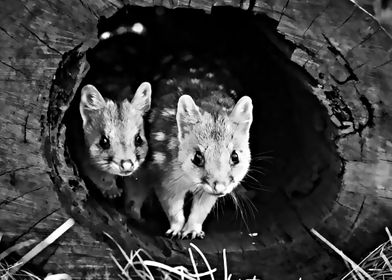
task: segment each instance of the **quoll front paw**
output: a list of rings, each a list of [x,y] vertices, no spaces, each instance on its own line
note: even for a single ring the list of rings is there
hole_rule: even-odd
[[[202,225],[198,224],[189,224],[187,223],[184,227],[181,233],[181,238],[188,238],[188,237],[192,239],[198,238],[202,239],[206,236],[205,235],[204,231],[202,231]]]
[[[122,189],[118,188],[115,183],[109,187],[105,188],[105,190],[103,192],[104,196],[108,197],[109,199],[113,199],[118,197],[122,195]]]
[[[166,231],[165,235],[171,238],[175,238],[176,237],[180,238],[181,236],[181,232],[183,225],[184,224],[178,223],[172,223],[170,229]]]
[[[122,195],[122,189],[119,189],[117,186],[115,177],[111,175],[101,174],[99,175],[101,176],[97,176],[93,181],[95,184],[101,191],[104,196],[110,198],[108,199],[113,199]]]

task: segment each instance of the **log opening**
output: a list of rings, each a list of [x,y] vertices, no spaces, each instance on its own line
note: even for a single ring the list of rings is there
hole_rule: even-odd
[[[52,87],[52,96],[48,114],[53,136],[59,137],[52,150],[48,152],[50,157],[59,157],[55,163],[65,168],[59,161],[67,161],[70,168],[66,177],[60,168],[58,174],[51,174],[55,178],[68,178],[69,190],[59,189],[60,199],[77,219],[99,237],[104,230],[109,231],[125,248],[146,247],[156,258],[171,257],[167,262],[178,263],[177,253],[173,253],[169,248],[185,248],[189,241],[170,241],[159,237],[167,225],[162,223],[163,214],[148,208],[142,212],[150,226],[146,228],[135,227],[132,223],[126,223],[120,200],[112,201],[105,199],[90,185],[86,191],[83,181],[79,180],[75,166],[70,165],[75,141],[69,136],[72,129],[78,131],[77,135],[82,136],[80,117],[77,109],[80,98],[80,89],[73,95],[75,89],[89,83],[95,85],[105,97],[121,100],[141,82],[150,80],[155,89],[179,55],[188,52],[204,57],[217,58],[226,62],[221,66],[228,74],[222,82],[240,93],[252,96],[255,108],[251,136],[251,150],[255,158],[252,169],[264,168],[265,175],[252,170],[244,183],[240,193],[253,203],[256,209],[255,217],[246,217],[246,226],[240,216],[236,218],[234,205],[228,203],[220,205],[214,215],[210,215],[206,223],[207,240],[197,241],[197,245],[207,254],[213,255],[224,248],[231,250],[233,259],[244,251],[251,253],[259,250],[262,255],[282,243],[290,244],[308,234],[303,227],[314,227],[329,211],[340,189],[343,165],[335,146],[336,131],[325,108],[311,91],[318,84],[299,67],[288,59],[295,48],[289,41],[280,40],[278,48],[269,38],[269,34],[275,32],[275,22],[262,15],[255,15],[239,9],[219,7],[213,9],[210,15],[198,10],[130,7],[124,7],[109,19],[101,19],[98,25],[98,35],[101,39],[97,46],[85,52],[77,49],[66,54]],[[137,22],[144,28],[141,33],[132,31]],[[253,273],[250,262],[240,270]],[[275,260],[276,265],[284,262],[284,254],[276,253],[283,259]],[[124,29],[132,32],[119,35]],[[65,126],[67,131],[62,130],[61,121]],[[269,160],[261,160],[268,155]],[[271,270],[279,270],[278,265]],[[181,256],[187,253],[183,250]]]

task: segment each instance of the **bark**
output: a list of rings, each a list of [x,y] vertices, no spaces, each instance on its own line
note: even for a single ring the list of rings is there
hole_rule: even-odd
[[[264,221],[272,225],[255,244],[244,238],[241,243],[230,244],[235,233],[220,234],[215,232],[206,241],[195,241],[215,266],[222,267],[221,248],[227,248],[230,271],[242,278],[256,274],[264,279],[324,279],[337,276],[344,268],[336,256],[309,234],[309,228],[314,227],[338,247],[357,260],[384,240],[383,228],[390,224],[392,212],[391,166],[392,162],[392,129],[390,125],[392,113],[392,60],[390,56],[391,38],[376,21],[350,1],[318,1],[313,3],[297,1],[234,1],[224,1],[231,6],[253,7],[254,12],[267,14],[280,35],[263,26],[259,26],[277,48],[299,66],[293,68],[302,79],[313,84],[313,93],[323,105],[335,127],[333,136],[342,164],[339,176],[339,189],[328,200],[333,202],[323,204],[321,198],[332,194],[326,190],[328,186],[307,194],[306,204],[290,196],[280,198],[280,204],[288,203],[292,211],[282,212],[278,221]],[[67,272],[75,278],[103,278],[106,272],[110,278],[116,277],[117,271],[108,253],[113,244],[99,232],[108,232],[127,250],[143,247],[157,259],[176,264],[190,264],[186,249],[190,242],[168,240],[164,238],[145,234],[139,228],[126,228],[124,215],[104,203],[89,198],[87,190],[64,152],[64,127],[61,120],[89,67],[84,52],[97,43],[97,23],[100,16],[108,17],[124,5],[124,1],[22,1],[6,1],[0,13],[0,124],[0,231],[6,235],[2,240],[6,246],[28,239],[42,240],[71,215],[79,222],[51,247],[46,250],[33,262],[49,272]],[[167,1],[157,2],[136,1],[132,3],[139,6],[162,5],[170,8],[175,5],[210,11],[211,5],[209,1],[194,0],[175,3]],[[318,210],[309,214],[309,208]]]

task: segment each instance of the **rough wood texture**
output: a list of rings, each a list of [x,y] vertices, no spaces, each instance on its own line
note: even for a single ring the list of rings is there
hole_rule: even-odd
[[[341,249],[358,259],[383,239],[383,227],[390,225],[392,218],[391,164],[392,160],[392,100],[390,96],[392,77],[391,39],[376,22],[351,2],[338,0],[310,2],[284,0],[252,2],[224,1],[229,5],[246,7],[254,4],[254,11],[264,13],[276,21],[276,29],[296,46],[290,59],[300,66],[302,75],[309,75],[322,86],[314,88],[314,93],[327,109],[339,132],[336,144],[344,163],[341,189],[332,209],[322,208],[323,219],[316,224],[290,216],[304,227],[292,243],[278,238],[280,229],[270,233],[269,244],[243,247],[243,253],[228,245],[230,270],[244,276],[256,274],[266,279],[323,279],[335,277],[342,269],[340,262],[308,233],[308,227],[313,226]],[[91,233],[83,223],[88,216],[78,204],[71,205],[57,194],[69,192],[81,205],[85,201],[83,185],[74,180],[73,169],[67,166],[62,154],[57,153],[58,158],[52,158],[48,147],[61,150],[61,138],[57,143],[58,122],[67,105],[66,100],[58,99],[60,111],[47,119],[47,110],[50,99],[49,92],[53,77],[63,54],[84,43],[81,48],[66,55],[63,63],[78,62],[69,74],[72,80],[86,71],[83,55],[85,48],[96,44],[97,21],[100,16],[108,17],[124,5],[124,1],[21,1],[7,1],[1,10],[0,25],[0,133],[0,231],[6,234],[2,241],[9,244],[29,239],[41,240],[58,226],[71,214],[81,222],[34,261],[50,272],[67,272],[76,278],[91,279],[103,278],[106,273],[113,279],[116,272],[108,254],[109,249],[101,237]],[[169,243],[161,237],[153,240],[138,234],[133,246],[143,245],[147,242],[158,258],[164,258],[164,252],[156,249],[168,248],[173,251],[169,262],[184,261],[183,243]],[[120,241],[137,235],[138,231],[122,236],[116,235],[116,228],[122,226],[119,218],[107,217],[107,223],[96,225],[113,234]],[[210,1],[179,1],[176,5],[210,10]],[[290,54],[291,50],[283,48],[282,37],[270,32],[270,39],[283,53]],[[138,1],[131,3],[142,6],[160,4],[171,7],[171,2],[156,3]],[[214,264],[221,264],[220,255],[208,254]],[[75,89],[70,82],[60,86],[72,93]],[[52,93],[59,97],[64,93],[52,86]],[[293,207],[300,213],[305,207],[294,203]],[[202,247],[215,245],[197,242]],[[100,209],[101,205],[90,206]],[[98,212],[104,216],[108,212]]]

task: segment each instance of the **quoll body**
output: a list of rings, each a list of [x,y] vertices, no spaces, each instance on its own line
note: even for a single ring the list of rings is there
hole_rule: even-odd
[[[151,158],[137,173],[137,182],[130,177],[126,183],[127,196],[132,205],[134,216],[140,217],[140,208],[143,200],[137,197],[143,192],[139,189],[153,188],[170,223],[170,228],[166,231],[168,235],[185,237],[187,236],[203,238],[204,234],[202,227],[204,221],[219,197],[224,196],[232,192],[245,176],[248,170],[251,158],[249,146],[249,132],[252,121],[252,100],[245,95],[235,104],[234,97],[226,92],[222,84],[208,83],[214,77],[213,73],[204,71],[203,76],[207,79],[208,90],[200,83],[198,78],[192,78],[192,74],[199,74],[193,68],[189,68],[189,73],[174,79],[170,78],[163,81],[168,87],[165,94],[155,101],[150,117],[150,130],[149,139]],[[189,191],[193,194],[192,204],[190,214],[187,221],[184,216],[184,198]]]
[[[122,194],[116,184],[116,176],[129,176],[136,170],[144,160],[148,150],[147,141],[145,137],[143,115],[149,111],[151,103],[151,87],[149,83],[145,82],[140,85],[131,101],[126,99],[119,103],[103,98],[99,91],[92,85],[87,85],[82,88],[79,109],[83,124],[84,146],[76,153],[79,158],[81,171],[86,176],[102,191],[105,196],[112,197]]]

